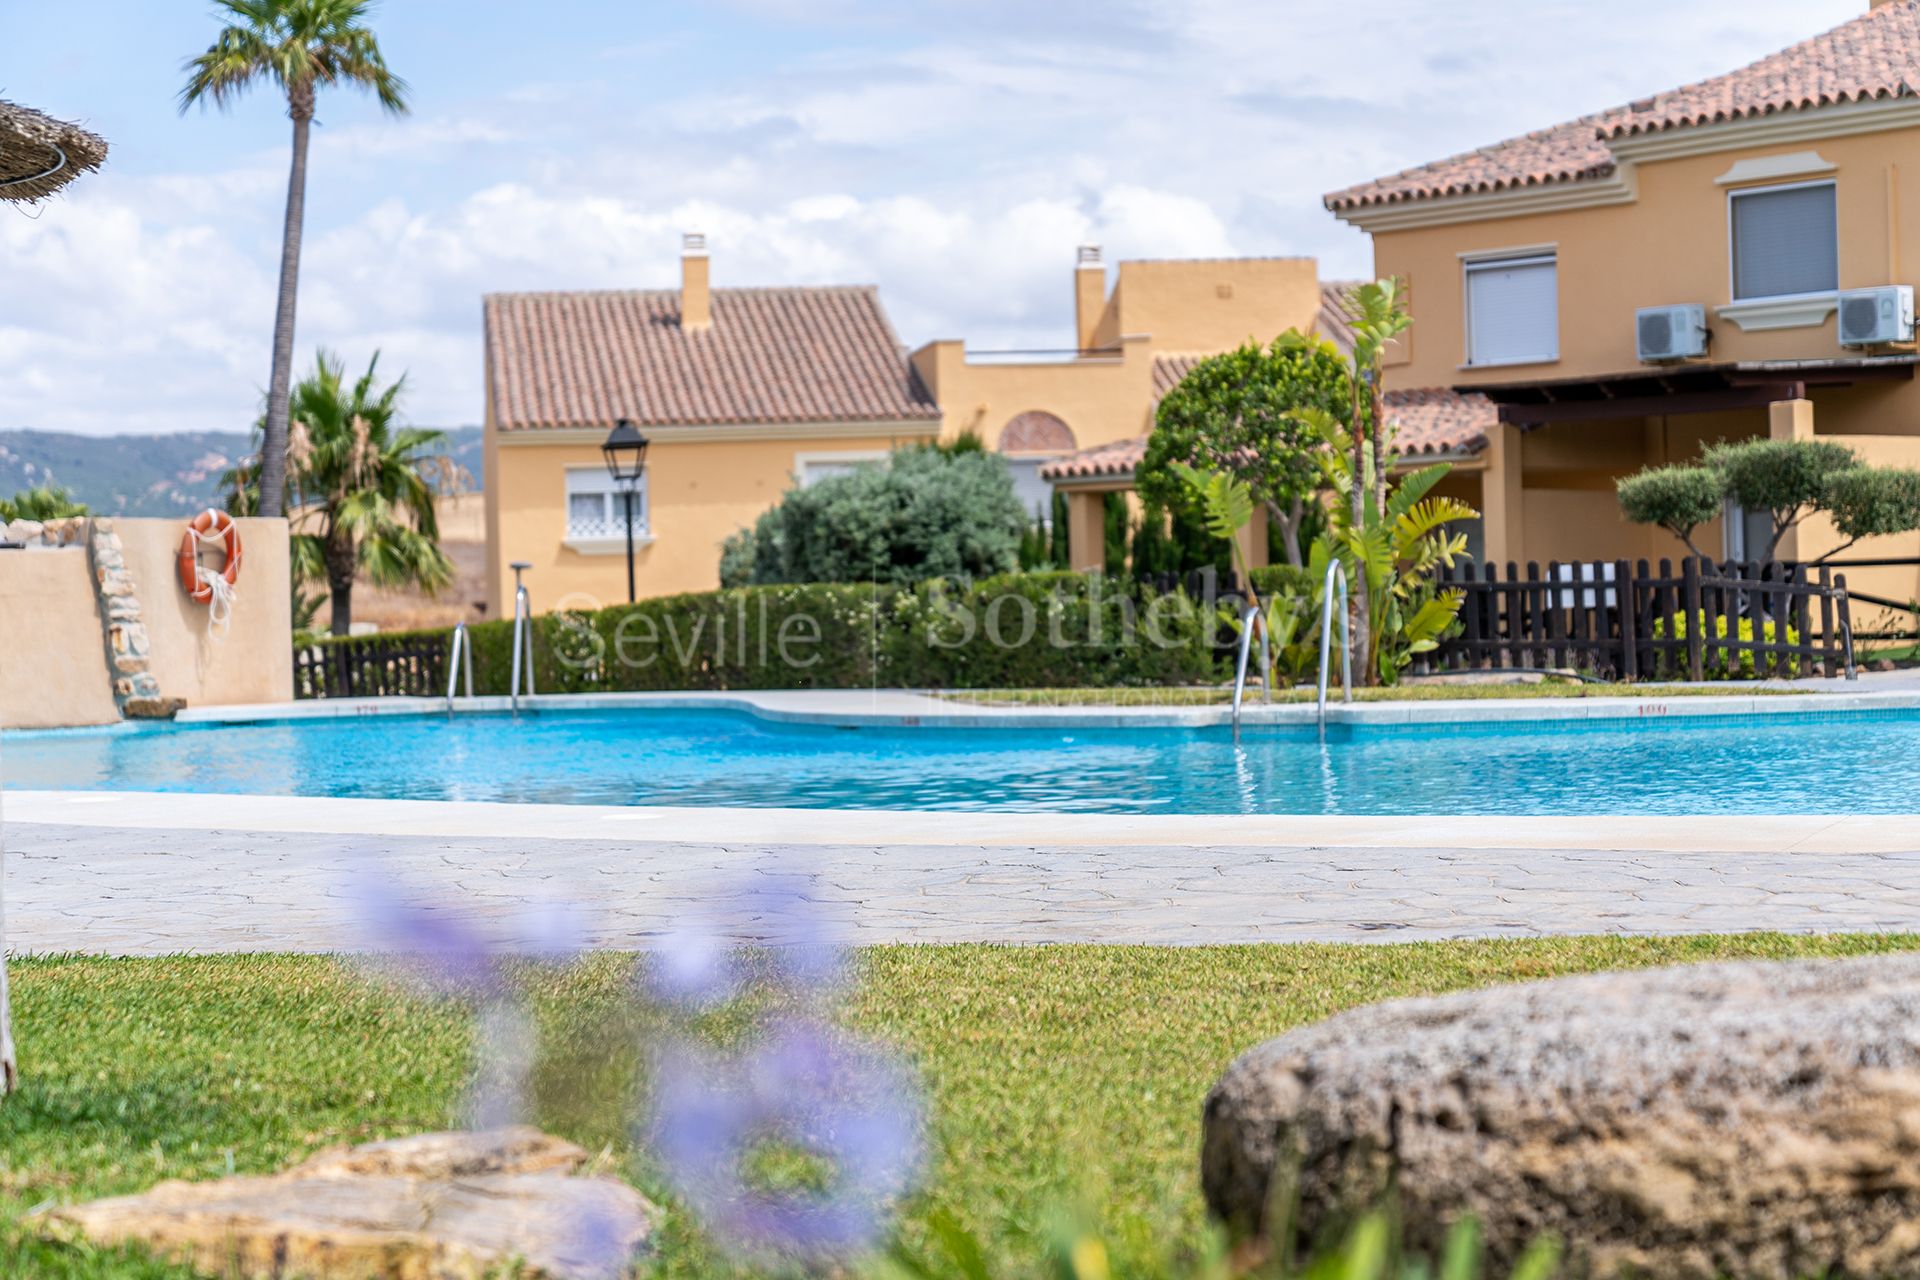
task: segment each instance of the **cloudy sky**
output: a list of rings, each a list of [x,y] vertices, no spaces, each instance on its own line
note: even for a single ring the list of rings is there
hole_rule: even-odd
[[[1367,271],[1367,242],[1321,210],[1322,192],[1728,69],[1864,12],[1863,0],[970,0],[385,0],[374,19],[391,65],[412,83],[414,114],[396,122],[345,92],[322,100],[313,158],[299,330],[300,364],[320,345],[410,372],[412,417],[439,426],[481,420],[480,295],[495,290],[673,285],[681,230],[708,232],[717,285],[876,282],[906,342],[956,336],[981,347],[1058,346],[1070,340],[1070,268],[1077,243],[1103,242],[1111,257],[1312,254],[1329,277]],[[218,23],[198,0],[98,0],[84,7],[0,0],[0,95],[90,124],[115,146],[108,170],[31,215],[0,207],[0,425],[93,432],[245,428],[266,379],[287,151],[285,110],[264,90],[226,114],[175,111],[182,59],[206,46]]]

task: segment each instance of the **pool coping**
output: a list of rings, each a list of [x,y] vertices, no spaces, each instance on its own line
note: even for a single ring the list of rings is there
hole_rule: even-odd
[[[1232,724],[1229,706],[965,706],[926,690],[793,690],[525,695],[519,705],[531,711],[667,708],[741,711],[771,722],[844,727],[1013,728],[1076,729],[1109,728],[1223,728]],[[1335,725],[1422,725],[1706,718],[1732,716],[1815,715],[1920,710],[1920,688],[1857,688],[1843,692],[1625,697],[1450,700],[1328,704],[1326,721]],[[189,708],[178,716],[181,724],[225,724],[439,714],[448,712],[445,698],[392,697],[339,699]],[[1319,720],[1312,704],[1271,705],[1255,701],[1242,708],[1244,726],[1314,726]],[[506,713],[513,708],[507,697],[461,699],[456,713]]]
[[[344,847],[362,848],[387,836],[581,840],[653,845],[1020,848],[1070,846],[1120,849],[1202,847],[1349,849],[1539,850],[1720,856],[1745,853],[1920,854],[1920,815],[1817,815],[1587,816],[1139,815],[815,809],[642,807],[97,791],[7,791],[6,816],[12,823],[142,830],[203,830],[339,836]]]

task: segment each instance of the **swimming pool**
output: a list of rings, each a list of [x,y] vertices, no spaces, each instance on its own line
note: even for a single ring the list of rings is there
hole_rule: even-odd
[[[659,709],[544,709],[515,718],[492,714],[388,716],[8,734],[0,773],[9,787],[589,804],[1147,814],[1466,814],[1907,813],[1920,806],[1920,711],[1690,717],[1670,719],[1349,726],[1252,729],[1237,747],[1225,729],[838,727],[772,722],[743,710]]]

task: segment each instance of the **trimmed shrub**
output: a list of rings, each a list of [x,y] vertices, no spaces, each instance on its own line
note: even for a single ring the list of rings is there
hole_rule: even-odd
[[[981,450],[975,446],[911,447],[895,450],[887,466],[864,468],[790,490],[748,530],[741,530],[724,542],[720,564],[721,582],[728,587],[773,584],[882,582],[901,585],[938,577],[978,577],[1017,569],[1024,512],[1004,458]]]
[[[741,588],[652,599],[599,611],[545,614],[533,620],[535,687],[539,693],[770,689],[1096,687],[1194,684],[1220,679],[1214,646],[1220,627],[1212,605],[1177,591],[1162,596],[1121,578],[1061,573],[1007,574],[969,584],[935,581],[904,588],[885,584],[807,584]],[[503,695],[509,690],[512,624],[504,619],[471,626],[476,693]],[[355,638],[328,638],[320,647],[355,645]]]
[[[1710,680],[1755,679],[1757,670],[1755,651],[1743,650],[1731,654],[1710,644],[1703,655],[1703,677]],[[1655,639],[1686,640],[1690,634],[1686,612],[1680,611],[1654,621],[1653,635]],[[1662,666],[1667,668],[1666,674],[1684,677],[1688,669],[1684,654],[1672,653],[1663,657]],[[1742,616],[1734,636],[1739,643],[1753,643],[1755,635],[1754,619]],[[1761,625],[1761,639],[1764,644],[1776,644],[1777,624],[1768,619]],[[1715,619],[1714,638],[1725,641],[1730,633],[1728,616],[1720,615]],[[1783,669],[1775,668],[1768,673],[1791,676],[1799,674],[1798,657],[1788,656]],[[1786,630],[1786,645],[1799,645],[1798,631],[1790,626]],[[1705,618],[1702,610],[1695,625],[1705,630]]]

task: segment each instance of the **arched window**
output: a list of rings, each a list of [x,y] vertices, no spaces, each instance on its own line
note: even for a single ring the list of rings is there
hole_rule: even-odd
[[[1000,452],[1008,454],[1059,454],[1077,450],[1077,441],[1070,427],[1058,417],[1044,411],[1033,410],[1021,413],[1009,421],[1001,430],[996,447]]]

